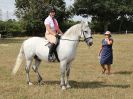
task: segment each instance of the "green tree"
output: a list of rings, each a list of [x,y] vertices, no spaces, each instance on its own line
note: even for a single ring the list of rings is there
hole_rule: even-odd
[[[20,36],[23,34],[20,34],[24,32],[24,30],[23,29],[20,21],[17,21],[13,19],[14,20],[10,19],[6,21],[0,21],[0,34],[5,35],[10,35],[8,34],[15,36]]]
[[[78,15],[80,15],[84,17],[88,17],[86,16],[91,15],[92,17],[92,22],[100,24],[104,27],[103,28],[104,31],[108,29],[108,27],[110,24],[118,19],[118,17],[122,17],[129,16],[133,15],[133,0],[83,0],[85,1],[81,0],[75,0],[73,7],[74,5],[74,13]]]
[[[0,33],[4,32],[5,30],[5,25],[4,21],[0,21]]]
[[[65,4],[64,0],[16,0],[16,9],[17,7],[16,13],[17,17],[22,21],[23,21],[23,28],[27,30],[28,35],[40,35],[44,34],[44,29],[45,31],[44,24],[44,20],[48,15],[48,11],[47,13],[48,8],[50,5],[55,6],[55,7],[57,10],[57,19],[59,22],[60,25],[61,23],[61,28],[63,27],[62,23],[64,23],[64,22],[68,17],[69,19],[69,14],[68,16],[69,11],[66,11],[65,8]]]

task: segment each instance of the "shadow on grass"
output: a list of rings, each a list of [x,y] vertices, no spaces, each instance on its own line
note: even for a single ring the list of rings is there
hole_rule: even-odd
[[[35,81],[32,83],[35,85],[59,85],[60,83],[60,81],[43,81],[40,83],[39,83]]]
[[[50,85],[59,85],[60,83],[60,81],[45,81],[44,80],[45,84]]]
[[[81,89],[84,88],[82,89],[89,88],[93,89],[96,88],[101,88],[108,87],[119,88],[123,88],[123,89],[131,87],[130,86],[130,84],[114,84],[116,85],[110,84],[106,84],[103,82],[98,81],[86,82],[80,82],[74,81],[70,81],[70,86],[71,84],[72,88],[79,89],[77,88]],[[44,86],[45,84],[48,85],[59,85],[60,83],[60,81],[44,81]]]
[[[110,84],[106,84],[103,82],[96,81],[88,82],[81,82],[71,81],[71,83],[72,87],[77,88],[93,88],[91,89],[98,88],[108,87],[119,88],[128,88],[131,86],[128,84],[114,84],[116,85]]]
[[[125,75],[129,75],[133,73],[133,71],[120,71],[112,73],[115,74],[120,74]]]

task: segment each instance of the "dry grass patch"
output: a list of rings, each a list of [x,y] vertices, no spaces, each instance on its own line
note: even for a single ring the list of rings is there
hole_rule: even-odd
[[[28,86],[25,79],[26,77],[24,67],[25,63],[23,63],[23,65],[15,76],[11,76],[11,71],[15,62],[17,56],[21,45],[24,39],[27,39],[25,38],[17,38],[0,40],[0,95],[0,99],[108,99],[132,99],[133,97],[132,93],[133,91],[133,41],[133,37],[132,33],[127,35],[113,35],[114,41],[113,49],[114,51],[114,63],[112,66],[112,72],[113,74],[109,76],[107,75],[101,75],[101,67],[99,66],[99,62],[98,57],[97,59],[99,49],[101,45],[101,41],[104,36],[102,35],[94,35],[94,44],[93,46],[89,48],[85,43],[79,43],[79,46],[78,46],[76,59],[73,61],[72,66],[70,77],[70,83],[72,86],[72,88],[68,90],[64,91],[63,92],[59,86],[60,76],[59,63],[51,63],[51,64],[44,62],[41,63],[39,70],[45,82],[45,85],[40,86],[38,85]],[[36,76],[32,70],[31,70],[30,75],[31,75],[31,79],[34,83],[36,80]]]

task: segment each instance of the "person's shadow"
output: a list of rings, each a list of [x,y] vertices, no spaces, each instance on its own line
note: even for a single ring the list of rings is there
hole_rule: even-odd
[[[131,75],[133,72],[133,71],[116,71],[118,72],[114,72],[113,74],[117,74],[126,75]]]

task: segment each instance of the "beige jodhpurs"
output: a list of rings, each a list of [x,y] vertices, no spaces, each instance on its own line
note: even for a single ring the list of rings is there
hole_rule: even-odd
[[[46,39],[51,43],[57,44],[55,43],[57,43],[56,38],[55,36],[47,32],[45,34]]]

